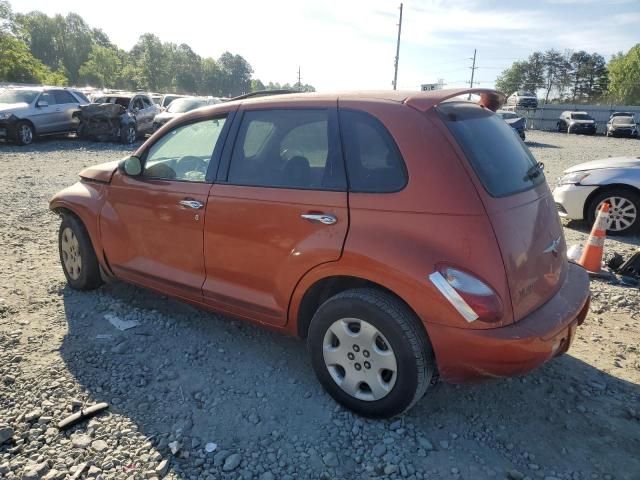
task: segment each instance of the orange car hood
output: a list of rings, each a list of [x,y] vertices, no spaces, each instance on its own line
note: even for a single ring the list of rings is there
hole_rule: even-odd
[[[110,183],[111,180],[118,166],[119,161],[113,161],[109,162],[103,163],[89,167],[81,171],[79,175],[82,179],[96,182],[105,183]]]

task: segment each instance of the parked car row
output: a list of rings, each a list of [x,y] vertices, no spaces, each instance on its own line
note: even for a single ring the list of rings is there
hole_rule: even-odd
[[[20,145],[32,144],[36,136],[41,136],[76,132],[79,138],[103,141],[119,141],[130,144],[139,138],[151,133],[171,119],[190,110],[207,105],[219,103],[220,99],[213,97],[191,97],[169,94],[162,96],[150,93],[108,92],[91,92],[88,96],[78,89],[59,87],[11,87],[0,91],[0,138],[13,141]],[[178,102],[174,107],[172,102]]]
[[[557,123],[557,131],[569,133],[580,134],[595,135],[597,130],[597,125],[595,119],[585,111],[566,111],[561,114]],[[633,112],[615,112],[611,114],[606,126],[605,135],[610,136],[638,137],[638,127]]]

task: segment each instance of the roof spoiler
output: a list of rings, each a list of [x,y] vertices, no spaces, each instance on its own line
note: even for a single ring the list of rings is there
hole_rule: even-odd
[[[423,112],[430,109],[446,100],[459,96],[469,94],[475,94],[480,96],[479,105],[495,112],[504,104],[506,97],[503,93],[492,89],[480,88],[466,88],[462,89],[450,89],[438,90],[411,95],[405,99],[405,104]]]

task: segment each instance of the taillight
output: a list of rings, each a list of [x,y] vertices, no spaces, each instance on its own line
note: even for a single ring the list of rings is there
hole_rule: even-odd
[[[499,296],[489,285],[472,274],[457,268],[441,264],[430,277],[431,281],[468,322],[478,320],[491,323],[499,321],[503,315],[503,306]]]

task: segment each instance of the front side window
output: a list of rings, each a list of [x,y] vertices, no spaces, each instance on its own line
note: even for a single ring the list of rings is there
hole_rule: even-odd
[[[406,168],[397,146],[390,134],[380,121],[367,113],[347,110],[340,110],[340,118],[345,158],[350,191],[357,192],[379,193],[394,192],[401,190],[407,182]]]
[[[301,189],[332,190],[341,190],[345,189],[344,170],[340,156],[337,126],[331,118],[330,110],[317,109],[313,110],[292,109],[288,110],[273,110],[249,111],[244,113],[233,152],[227,182],[239,185],[277,187]]]
[[[205,182],[206,174],[217,142],[225,122],[225,118],[200,121],[179,127],[165,134],[162,138],[152,145],[147,154],[142,177],[198,182]]]
[[[489,194],[495,197],[503,197],[527,190],[546,181],[544,174],[528,148],[505,122],[492,112],[472,103],[462,102],[446,102],[437,107],[440,116],[464,152],[471,165]]]
[[[43,92],[40,96],[38,100],[38,102],[43,102],[41,101],[47,102],[48,106],[54,105],[57,103],[54,95],[52,92]]]

